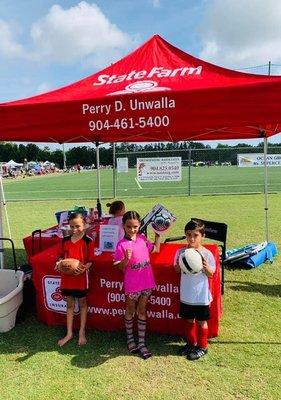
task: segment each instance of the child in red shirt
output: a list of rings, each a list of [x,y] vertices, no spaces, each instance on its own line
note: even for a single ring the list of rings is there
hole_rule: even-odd
[[[80,324],[78,344],[83,345],[87,343],[85,334],[85,330],[87,315],[87,305],[86,296],[89,286],[89,273],[88,271],[92,264],[94,253],[93,243],[92,239],[85,234],[86,221],[81,213],[73,213],[69,218],[69,223],[72,234],[62,239],[62,255],[61,259],[70,258],[78,259],[81,263],[85,265],[86,270],[76,275],[70,275],[62,274],[61,281],[61,294],[66,297],[67,305],[67,335],[58,341],[58,345],[62,346],[73,338],[73,323],[75,298],[78,298],[80,310]]]

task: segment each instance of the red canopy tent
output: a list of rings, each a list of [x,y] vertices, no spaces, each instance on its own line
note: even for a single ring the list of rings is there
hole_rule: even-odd
[[[0,104],[0,140],[8,141],[55,142],[125,142],[238,139],[268,137],[278,132],[278,126],[281,121],[281,77],[260,76],[233,71],[216,66],[191,56],[176,48],[156,34],[132,53],[101,71],[66,87],[26,99]]]
[[[0,141],[56,142],[60,143],[89,141],[97,143],[108,142],[128,142],[198,140],[211,140],[265,138],[278,133],[281,120],[281,77],[260,76],[233,71],[216,66],[191,56],[171,45],[159,36],[155,35],[132,53],[101,71],[71,85],[44,94],[21,100],[0,104]],[[267,177],[265,183],[265,190],[267,195]]]

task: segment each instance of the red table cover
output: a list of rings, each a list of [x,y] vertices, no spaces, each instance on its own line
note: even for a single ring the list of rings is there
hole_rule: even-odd
[[[124,322],[125,299],[123,291],[123,278],[122,273],[117,267],[113,266],[112,253],[103,253],[95,258],[94,266],[90,273],[90,289],[87,297],[88,303],[88,312],[87,327],[100,330],[124,330]],[[161,244],[161,251],[157,254],[152,254],[152,262],[156,283],[156,288],[153,292],[148,307],[148,331],[177,335],[184,335],[184,323],[178,316],[179,304],[179,286],[180,274],[176,273],[173,266],[174,256],[177,249],[183,246],[183,244],[169,244]],[[48,325],[66,325],[66,304],[60,293],[60,275],[53,269],[58,256],[59,244],[46,249],[30,258],[33,269],[33,279],[36,290],[37,318]],[[210,281],[213,300],[211,307],[211,318],[209,322],[209,337],[216,337],[219,332],[219,322],[222,310],[221,305],[221,286],[218,247],[214,244],[206,244],[207,248],[211,250],[215,257],[217,266],[214,276]],[[74,325],[79,327],[78,304],[75,312]]]

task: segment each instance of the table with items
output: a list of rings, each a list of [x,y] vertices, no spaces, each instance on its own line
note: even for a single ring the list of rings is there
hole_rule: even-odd
[[[95,241],[96,248],[93,266],[90,271],[90,288],[87,296],[88,306],[87,328],[101,330],[124,330],[125,296],[123,290],[123,274],[113,263],[113,252],[97,252],[100,222],[96,222],[88,228],[88,233]],[[61,246],[61,238],[56,226],[44,231],[40,241],[39,236],[34,236],[32,250],[32,236],[24,238],[24,243],[33,272],[33,281],[36,291],[36,306],[38,319],[48,325],[66,325],[66,302],[60,292],[60,275],[54,269]],[[148,307],[148,331],[177,335],[184,335],[184,323],[178,316],[179,306],[179,288],[180,274],[176,273],[173,266],[176,251],[183,246],[183,243],[162,243],[160,253],[151,254],[151,260],[156,282],[156,287],[151,295]],[[205,245],[213,254],[216,261],[216,271],[213,278],[209,279],[213,300],[211,304],[211,318],[209,322],[209,337],[214,337],[218,335],[220,318],[222,313],[221,298],[221,286],[219,252],[216,244],[207,244]],[[74,325],[79,327],[79,309],[76,303]]]

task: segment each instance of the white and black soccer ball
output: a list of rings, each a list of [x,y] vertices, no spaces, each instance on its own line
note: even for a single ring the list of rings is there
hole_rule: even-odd
[[[171,217],[167,212],[163,211],[159,211],[154,217],[152,222],[151,223],[152,228],[157,231],[162,232],[166,231],[170,226],[172,222]]]
[[[203,267],[203,258],[200,252],[197,250],[193,248],[187,248],[184,252],[180,254],[179,260],[178,262],[181,269],[184,273],[189,274],[196,274],[202,271]]]

